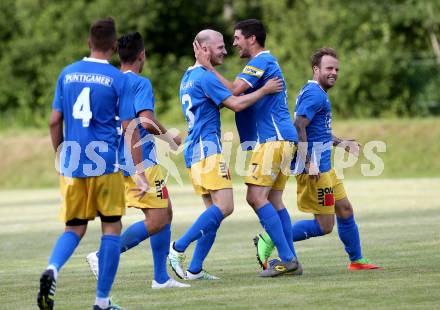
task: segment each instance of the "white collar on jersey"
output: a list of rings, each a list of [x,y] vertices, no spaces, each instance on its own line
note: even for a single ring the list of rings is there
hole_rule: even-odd
[[[310,83],[314,83],[317,84],[320,88],[320,89],[326,93],[327,93],[316,80],[309,80],[306,82]]]
[[[260,55],[263,54],[268,53],[269,55],[270,51],[268,50],[264,50],[260,52],[253,57],[254,58],[255,58]]]
[[[123,71],[124,74],[129,73],[133,73],[133,71],[129,70],[125,71]]]
[[[85,61],[94,62],[108,64],[110,63],[106,60],[100,59],[89,57],[84,57],[83,60]]]
[[[202,65],[200,64],[196,64],[193,66],[188,67],[187,71],[188,70],[192,70],[198,67],[202,67]]]

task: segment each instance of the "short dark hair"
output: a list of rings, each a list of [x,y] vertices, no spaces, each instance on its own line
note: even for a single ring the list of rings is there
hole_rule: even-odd
[[[122,36],[118,40],[118,52],[120,59],[122,63],[133,63],[136,59],[140,52],[144,51],[144,44],[142,36],[139,32],[132,32]]]
[[[113,18],[109,17],[104,19],[97,21],[91,25],[89,32],[90,39],[92,48],[102,52],[106,52],[113,48],[113,45],[116,40],[116,27]]]
[[[321,48],[315,51],[311,57],[311,62],[312,68],[315,66],[320,67],[321,63],[322,57],[326,55],[331,56],[337,59],[338,59],[336,52],[333,48],[324,47],[326,48]]]
[[[261,21],[260,21],[256,19],[248,19],[246,20],[240,21],[235,24],[234,30],[241,30],[242,33],[245,38],[249,38],[250,36],[255,35],[257,41],[261,47],[265,46],[266,35],[266,31],[264,26]]]

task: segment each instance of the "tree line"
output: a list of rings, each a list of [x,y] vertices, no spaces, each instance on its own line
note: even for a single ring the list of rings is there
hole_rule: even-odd
[[[215,0],[211,1],[197,0],[134,0],[129,2],[104,0],[20,0],[2,0],[0,4],[0,119],[3,126],[45,126],[51,105],[54,87],[58,74],[64,66],[88,55],[87,36],[90,23],[102,17],[112,16],[116,20],[119,34],[137,30],[144,36],[148,59],[143,74],[151,79],[155,92],[158,114],[170,121],[183,122],[178,93],[180,78],[187,67],[193,64],[192,40],[197,32],[207,27],[223,32],[229,55],[221,69],[228,78],[234,79],[244,65],[244,61],[239,59],[232,46],[233,24],[240,19],[260,18],[267,27],[268,36],[266,46],[278,59],[288,84],[289,104],[293,109],[297,92],[311,76],[309,57],[315,49],[325,46],[335,47],[341,61],[338,85],[330,92],[335,114],[344,117],[425,116],[440,115],[440,0],[369,0],[365,1],[339,0]],[[113,63],[119,65],[116,56]]]

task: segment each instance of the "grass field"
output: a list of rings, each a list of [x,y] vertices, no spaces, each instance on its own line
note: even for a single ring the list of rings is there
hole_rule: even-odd
[[[355,207],[365,256],[386,268],[380,271],[347,272],[347,258],[335,231],[329,236],[296,243],[297,252],[305,270],[302,277],[282,277],[271,279],[258,278],[252,238],[260,229],[256,217],[244,202],[244,188],[240,186],[235,187],[236,210],[234,214],[223,223],[214,246],[205,264],[206,269],[223,279],[213,282],[191,282],[193,288],[154,291],[150,288],[152,277],[152,257],[148,241],[123,255],[113,292],[120,304],[133,309],[440,309],[440,283],[440,203],[438,197],[440,186],[440,178],[419,179],[375,179],[346,181],[346,189]],[[39,276],[46,264],[53,243],[63,227],[57,220],[58,190],[20,190],[0,191],[0,291],[1,309],[34,309]],[[98,221],[91,223],[88,234],[60,274],[56,298],[57,309],[90,309],[94,299],[95,282],[84,259],[85,255],[98,247],[99,225]],[[173,238],[182,233],[202,210],[202,204],[189,187],[170,188],[175,205],[174,210]],[[295,210],[295,186],[292,179],[289,184],[286,200],[294,220],[308,217]],[[125,225],[140,219],[140,213],[130,209],[124,220]]]
[[[365,145],[369,141],[378,140],[386,143],[386,153],[376,153],[383,160],[385,168],[380,178],[403,178],[440,177],[440,151],[440,118],[412,119],[378,119],[340,120],[335,118],[333,123],[334,135],[346,138],[355,138]],[[0,131],[0,147],[2,159],[0,163],[0,189],[56,187],[59,183],[54,167],[54,157],[47,129],[11,129],[4,131]],[[232,175],[235,181],[241,182],[234,168],[238,145],[238,140],[234,124],[226,121],[221,124],[223,133],[230,132],[234,133],[230,164]],[[362,153],[356,165],[343,172],[351,178],[363,178],[360,165],[370,163]],[[180,171],[184,171],[183,153],[169,156]],[[179,124],[168,124],[165,119],[164,124],[168,126],[177,126],[182,132],[186,132],[186,126]],[[188,183],[188,174],[184,172],[180,174],[184,182]],[[222,115],[227,116],[228,111],[223,111]],[[171,178],[171,183],[176,184],[175,179]],[[226,150],[226,142],[223,146]]]

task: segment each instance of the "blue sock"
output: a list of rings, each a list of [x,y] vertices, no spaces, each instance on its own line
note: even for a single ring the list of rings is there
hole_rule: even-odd
[[[53,248],[52,253],[49,259],[49,265],[53,265],[57,270],[58,272],[62,267],[67,261],[71,256],[78,245],[80,241],[80,237],[75,233],[71,231],[66,231],[59,237],[55,244]]]
[[[293,240],[294,242],[299,241],[305,240],[312,237],[316,237],[324,235],[324,234],[317,220],[315,219],[313,220],[302,220],[295,222],[292,226],[292,230]]]
[[[220,224],[224,217],[220,209],[216,206],[212,205],[204,211],[188,230],[187,230],[183,236],[174,242],[174,249],[180,252],[184,252],[190,243],[198,239],[212,231],[216,232]]]
[[[276,247],[279,255],[282,261],[291,261],[295,257],[292,252],[285,237],[280,219],[277,213],[273,207],[271,203],[268,203],[256,211],[256,212],[260,220],[260,223],[269,235]]]
[[[289,247],[294,255],[295,256],[297,255],[296,254],[293,243],[292,226],[291,219],[289,214],[286,208],[277,211],[279,217],[282,225],[284,234]]]
[[[99,252],[99,274],[97,284],[97,289],[96,296],[99,298],[107,298],[111,289],[113,282],[115,278],[118,267],[120,255],[120,248],[121,240],[120,236],[112,235],[103,235],[101,238],[101,242]]]
[[[353,215],[346,219],[341,218],[337,217],[337,224],[339,237],[345,246],[345,250],[349,256],[351,262],[362,258],[362,253],[358,228]]]
[[[121,236],[121,253],[122,253],[136,246],[141,242],[148,238],[149,234],[146,226],[143,220],[138,222],[134,223],[127,228],[123,233]]]
[[[153,257],[154,263],[154,280],[160,284],[162,284],[169,280],[169,276],[167,272],[167,257],[169,253],[169,246],[171,238],[171,233],[170,224],[166,224],[160,231],[155,234],[151,236],[150,241]]]
[[[191,262],[188,268],[188,271],[194,274],[199,273],[202,269],[204,259],[205,259],[209,252],[215,240],[216,236],[216,231],[211,231],[201,237],[203,238],[198,239]]]

